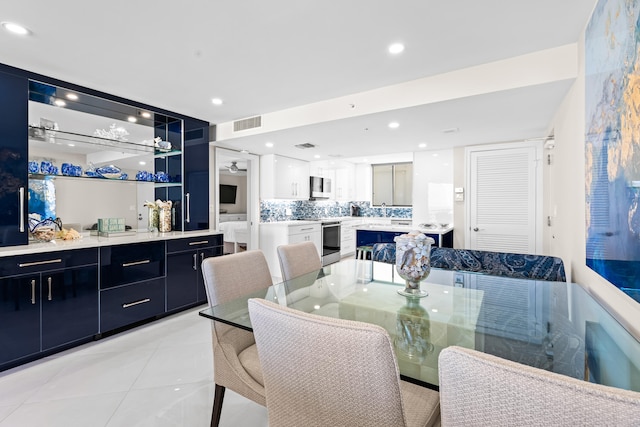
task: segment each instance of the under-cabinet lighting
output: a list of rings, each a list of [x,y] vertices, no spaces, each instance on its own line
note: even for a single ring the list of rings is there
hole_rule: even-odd
[[[60,99],[56,99],[54,102],[55,105],[62,107],[66,106],[66,102],[65,101]]]
[[[140,161],[139,164],[140,165],[144,166],[145,164],[146,166],[146,162],[144,161]]]
[[[75,147],[75,144],[73,143],[68,143],[67,145],[70,147]]]
[[[75,101],[76,100],[78,100],[78,96],[76,94],[72,93],[67,93],[66,96],[67,99]]]

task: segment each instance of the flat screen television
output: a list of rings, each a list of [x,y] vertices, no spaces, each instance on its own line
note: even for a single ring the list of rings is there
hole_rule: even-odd
[[[219,184],[219,196],[220,198],[219,203],[224,204],[235,204],[236,202],[237,186],[235,185]]]

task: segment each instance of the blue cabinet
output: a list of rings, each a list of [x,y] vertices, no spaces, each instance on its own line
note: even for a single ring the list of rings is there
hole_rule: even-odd
[[[369,246],[375,243],[393,243],[395,237],[406,233],[406,231],[395,231],[373,230],[357,230],[356,237],[356,242],[357,246]],[[443,234],[437,233],[424,233],[428,236],[434,239],[435,246],[453,248],[453,229]]]
[[[164,314],[165,308],[165,241],[142,243],[104,247],[100,251],[100,332],[104,333]]]
[[[223,255],[223,246],[222,235],[212,235],[208,236],[171,240],[167,241],[167,312],[206,302],[207,297],[201,270],[202,261],[206,258]]]
[[[190,230],[205,230],[209,228],[209,123],[193,119],[184,119],[184,147],[183,151],[184,159],[184,200],[185,205],[183,226],[185,231]]]
[[[0,258],[0,325],[0,368],[6,368],[39,356],[44,353],[91,338],[98,333],[98,249],[85,249]]]
[[[27,128],[28,118],[28,80],[24,77],[0,72],[0,189],[0,246],[23,245],[28,243],[27,208],[27,193],[28,155],[27,148],[28,132]]]

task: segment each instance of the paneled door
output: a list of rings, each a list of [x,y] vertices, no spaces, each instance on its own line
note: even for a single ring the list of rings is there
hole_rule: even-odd
[[[472,249],[503,252],[526,253],[537,253],[541,250],[542,234],[542,165],[540,161],[542,153],[541,143],[532,142],[514,143],[479,147],[469,147],[466,152],[467,162],[467,185],[468,189],[466,247]]]

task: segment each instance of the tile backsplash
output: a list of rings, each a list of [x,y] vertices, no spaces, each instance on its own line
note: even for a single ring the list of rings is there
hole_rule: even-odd
[[[304,219],[313,219],[333,217],[342,217],[351,216],[351,205],[356,205],[360,207],[361,217],[412,218],[412,207],[372,207],[369,202],[342,202],[326,200],[320,201],[290,200],[273,200],[261,200],[260,205],[260,218],[261,222],[271,222]]]

